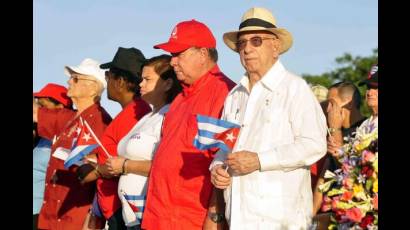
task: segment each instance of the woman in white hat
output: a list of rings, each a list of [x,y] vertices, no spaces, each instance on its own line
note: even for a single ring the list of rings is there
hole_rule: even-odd
[[[101,136],[105,128],[111,121],[111,117],[99,103],[102,93],[106,86],[104,71],[99,68],[99,63],[92,59],[86,58],[77,66],[66,66],[64,70],[65,74],[69,76],[67,96],[71,98],[76,110],[61,109],[49,110],[45,108],[39,108],[37,104],[33,101],[33,121],[38,123],[38,135],[53,140],[51,148],[51,155],[47,169],[43,204],[39,214],[38,225],[38,229],[57,229],[74,230],[81,229],[89,209],[94,196],[94,184],[90,183],[85,185],[81,185],[77,178],[76,171],[78,167],[74,165],[67,169],[64,168],[64,162],[70,152],[74,139],[76,135],[80,117],[87,122],[94,132],[97,137]]]

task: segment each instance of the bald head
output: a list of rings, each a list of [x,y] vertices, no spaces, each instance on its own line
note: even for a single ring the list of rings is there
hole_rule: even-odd
[[[361,101],[361,97],[359,89],[352,83],[350,82],[339,82],[329,87],[329,90],[333,89],[337,89],[338,95],[343,102],[347,102],[352,101],[352,102],[355,107],[355,108],[360,109]]]

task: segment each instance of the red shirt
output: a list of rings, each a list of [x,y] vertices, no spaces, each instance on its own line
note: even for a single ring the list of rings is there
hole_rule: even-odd
[[[68,169],[64,169],[64,161],[55,157],[51,156],[49,162],[46,173],[44,199],[42,207],[39,214],[38,225],[38,229],[67,230],[77,230],[81,228],[91,204],[95,193],[95,183],[88,183],[81,186],[75,172],[78,166],[73,166]],[[51,154],[55,151],[57,147],[71,148],[79,116],[75,117],[77,112],[65,109],[51,110],[40,108],[38,112],[38,131],[40,136],[53,140],[56,134],[58,138],[51,148]],[[98,138],[101,136],[106,126],[110,123],[111,119],[110,115],[98,103],[89,107],[81,113],[81,117],[86,120]]]
[[[217,65],[199,79],[193,85],[184,88],[182,93],[178,95],[172,103],[163,123],[162,138],[154,157],[149,178],[146,204],[143,216],[142,229],[159,229],[163,230],[170,229],[201,229],[207,213],[212,187],[208,168],[213,158],[215,152],[209,151],[200,151],[193,146],[193,141],[197,131],[196,115],[200,114],[217,118],[221,115],[225,98],[230,90],[234,87],[235,83],[225,76],[219,69]]]
[[[118,156],[117,150],[117,146],[119,142],[131,129],[137,122],[141,118],[146,114],[151,111],[151,107],[144,101],[140,98],[136,98],[130,103],[116,116],[105,130],[101,140],[101,142],[105,148],[110,154],[112,156]],[[97,181],[97,193],[99,206],[105,218],[108,219],[122,206],[117,194],[118,184],[118,176],[111,179],[105,179],[100,177]],[[107,156],[101,147],[97,148],[98,154],[98,164],[105,164]]]

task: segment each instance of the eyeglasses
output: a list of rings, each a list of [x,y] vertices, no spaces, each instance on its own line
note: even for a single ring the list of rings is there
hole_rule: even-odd
[[[93,81],[96,82],[95,80],[83,78],[80,78],[76,76],[70,76],[70,79],[72,79],[74,83],[78,83],[78,81],[83,80]]]
[[[241,51],[245,49],[248,41],[252,44],[253,47],[258,47],[262,45],[263,41],[263,40],[272,39],[278,39],[274,37],[264,37],[264,38],[257,36],[254,37],[250,38],[249,40],[247,39],[242,39],[237,41],[236,43],[236,47],[238,51]]]

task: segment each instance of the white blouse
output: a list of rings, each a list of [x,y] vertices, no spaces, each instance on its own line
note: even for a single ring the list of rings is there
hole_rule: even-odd
[[[163,119],[169,108],[169,103],[160,109],[157,113],[150,112],[140,119],[127,135],[122,138],[118,145],[118,155],[131,160],[151,160],[159,143]],[[142,217],[142,213],[145,205],[147,185],[147,177],[131,173],[120,176],[118,187],[118,195],[122,203],[122,212],[125,223],[128,227],[139,224]]]

